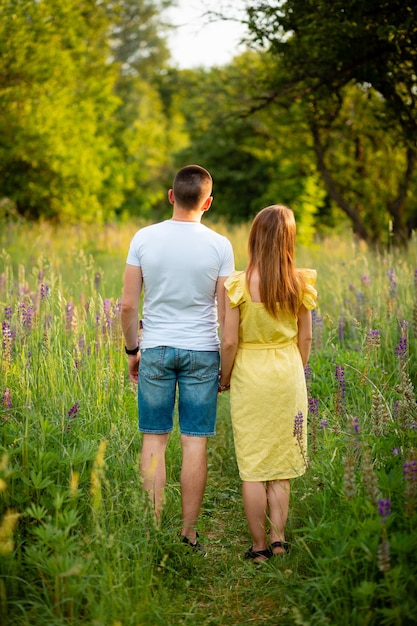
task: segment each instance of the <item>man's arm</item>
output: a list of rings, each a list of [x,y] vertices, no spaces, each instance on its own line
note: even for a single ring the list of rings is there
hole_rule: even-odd
[[[125,340],[125,345],[127,349],[131,350],[137,347],[138,343],[138,308],[143,282],[141,268],[133,265],[126,265],[122,300],[121,307],[121,321],[122,329]],[[130,378],[133,382],[137,382],[138,378],[138,371],[140,356],[140,352],[135,355],[129,355],[128,360],[129,374]]]

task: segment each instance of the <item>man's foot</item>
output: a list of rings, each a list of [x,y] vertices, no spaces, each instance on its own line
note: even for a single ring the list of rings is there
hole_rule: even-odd
[[[193,552],[202,556],[205,558],[207,557],[207,553],[202,545],[199,543],[198,538],[199,536],[197,532],[196,537],[196,539],[194,543],[189,540],[186,536],[182,536],[182,542],[186,545],[190,547]]]

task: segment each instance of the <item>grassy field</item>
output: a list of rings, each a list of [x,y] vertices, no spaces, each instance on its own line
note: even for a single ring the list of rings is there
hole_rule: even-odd
[[[137,431],[136,390],[128,381],[119,316],[123,272],[129,241],[138,226],[133,224],[55,229],[46,224],[39,226],[10,224],[0,233],[0,314],[2,329],[0,384],[0,625],[5,626],[122,626],[361,625],[405,625],[417,623],[417,409],[416,397],[417,279],[417,240],[412,241],[408,252],[377,255],[351,239],[333,238],[297,252],[297,265],[318,270],[319,305],[314,314],[314,344],[306,375],[310,400],[308,472],[293,482],[287,536],[292,548],[289,555],[255,567],[242,559],[250,540],[244,517],[231,430],[227,393],[219,396],[217,434],[209,443],[209,477],[199,530],[209,553],[207,560],[188,553],[177,539],[180,522],[179,470],[181,462],[177,430],[169,442],[167,500],[161,529],[154,528],[141,487],[139,468],[141,438]],[[245,267],[247,227],[214,227],[231,238],[235,251],[237,269]]]

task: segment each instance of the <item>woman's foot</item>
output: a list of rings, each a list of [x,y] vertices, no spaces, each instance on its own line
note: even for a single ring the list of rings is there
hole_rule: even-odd
[[[254,550],[252,545],[245,553],[244,558],[252,560],[255,563],[259,563],[268,560],[272,555],[271,549],[267,548],[264,550]]]
[[[271,547],[270,548],[273,556],[274,555],[286,554],[289,552],[290,548],[288,542],[284,541],[276,541],[271,543]]]

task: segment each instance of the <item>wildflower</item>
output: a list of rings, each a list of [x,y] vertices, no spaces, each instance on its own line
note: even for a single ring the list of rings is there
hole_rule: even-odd
[[[399,451],[398,448],[394,448],[392,452],[394,455],[398,455]]]
[[[32,328],[33,324],[34,311],[32,306],[27,306],[23,303],[21,303],[20,308],[20,310],[22,322],[23,327],[30,328]]]
[[[316,349],[320,349],[322,344],[322,338],[323,324],[321,316],[318,315],[317,310],[313,308],[312,315],[313,340],[315,350]]]
[[[100,272],[96,272],[94,280],[94,288],[98,291],[100,287],[101,279],[101,274]]]
[[[391,419],[391,415],[382,395],[377,389],[372,389],[372,404],[371,408],[372,426],[373,431],[376,436],[380,437],[384,435],[388,427],[388,425]]]
[[[311,385],[312,379],[312,373],[310,365],[309,366],[308,362],[304,370],[304,374],[306,382],[307,389],[309,389]]]
[[[338,383],[338,386],[336,394],[336,413],[340,415],[343,411],[345,402],[346,392],[345,371],[343,366],[336,366],[335,372],[335,376]]]
[[[65,310],[66,328],[67,331],[71,331],[73,322],[74,306],[72,302],[71,301],[66,304]]]
[[[366,344],[367,348],[378,348],[380,347],[381,335],[379,330],[372,329],[368,331],[367,336]]]
[[[317,417],[319,412],[319,402],[318,398],[314,398],[310,397],[308,399],[308,410],[312,417]]]
[[[3,393],[2,400],[2,405],[7,409],[11,409],[12,407],[12,400],[10,388],[6,387]]]
[[[306,452],[304,426],[304,419],[303,415],[300,410],[296,416],[295,415],[294,422],[294,427],[293,434],[295,438],[305,465],[307,467],[309,462],[307,456]]]
[[[298,412],[294,419],[294,429],[293,433],[294,437],[298,440],[302,437],[303,429],[303,416],[302,412]]]
[[[354,468],[354,461],[353,457],[350,453],[344,461],[344,489],[347,499],[353,499],[356,493],[356,488]]]
[[[387,572],[390,568],[390,547],[388,539],[385,537],[383,537],[380,544],[378,548],[378,567],[381,572]]]
[[[390,269],[388,272],[389,282],[389,290],[390,296],[391,298],[395,298],[397,294],[397,281],[394,270]]]
[[[323,429],[328,428],[328,421],[325,419],[321,419],[320,422],[319,426]]]
[[[48,297],[49,293],[49,286],[46,284],[42,282],[39,287],[39,293],[41,300],[45,300]]]
[[[352,426],[354,434],[359,434],[359,420],[357,417],[353,417],[352,420]]]
[[[399,342],[399,343],[395,348],[395,355],[400,361],[406,358],[407,354],[407,337],[405,336],[401,336]]]
[[[13,308],[10,306],[6,306],[4,310],[4,316],[5,320],[9,320],[10,321],[13,315]]]
[[[21,515],[12,509],[8,509],[5,514],[2,521],[0,527],[0,554],[3,556],[10,554],[14,549],[14,542],[13,537],[14,529],[20,516]]]
[[[369,287],[371,283],[371,279],[369,274],[363,274],[362,277],[362,284],[367,287]]]
[[[76,418],[78,414],[80,406],[79,402],[77,402],[69,409],[68,414],[66,431],[68,431],[71,429],[72,423]]]
[[[377,477],[374,469],[374,465],[371,460],[369,448],[366,448],[363,453],[362,464],[362,469],[363,481],[365,489],[371,503],[373,504],[377,504],[380,498],[380,493],[379,493]]]
[[[6,366],[10,365],[12,348],[12,334],[9,322],[7,320],[3,320],[2,328],[3,348],[4,362]]]
[[[378,513],[380,517],[382,523],[385,523],[391,513],[391,503],[389,499],[385,499],[380,499],[378,502]]]

